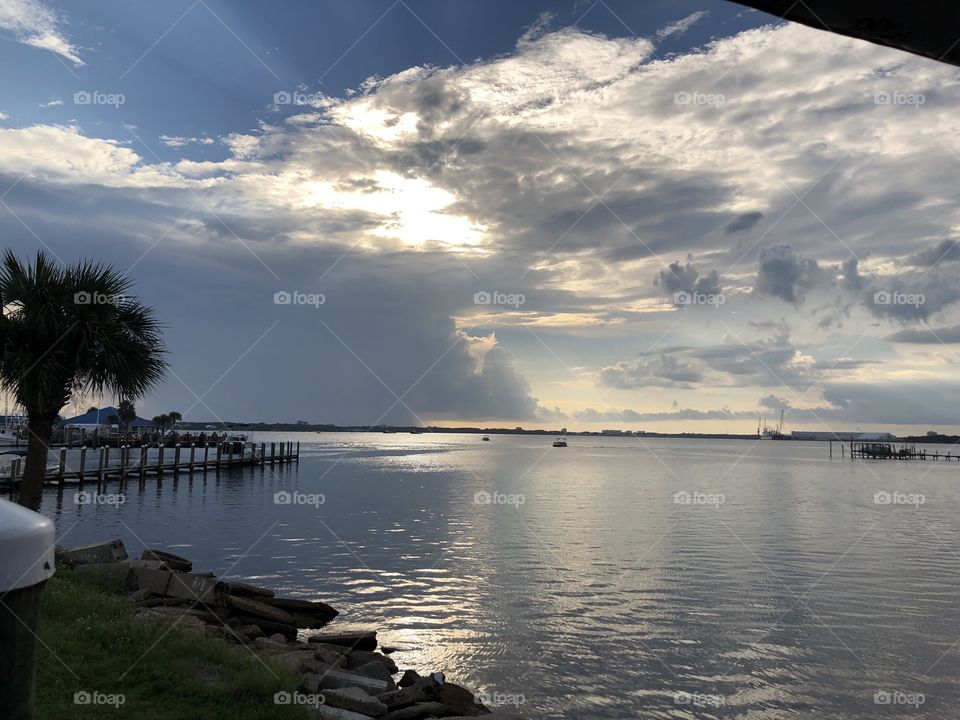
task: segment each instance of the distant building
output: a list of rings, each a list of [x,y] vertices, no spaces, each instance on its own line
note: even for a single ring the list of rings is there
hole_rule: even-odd
[[[868,433],[856,431],[852,432],[820,431],[792,431],[790,437],[793,440],[836,441],[846,442],[849,441],[888,441],[896,439],[894,435],[888,432],[874,432]]]
[[[521,426],[516,426],[515,429],[516,432],[523,432],[523,427]]]
[[[601,431],[602,436],[603,435],[616,436],[623,435],[623,431],[618,429],[605,429]]]

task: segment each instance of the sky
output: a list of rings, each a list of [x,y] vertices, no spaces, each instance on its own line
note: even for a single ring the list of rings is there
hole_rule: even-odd
[[[42,248],[67,264],[91,256],[124,270],[164,324],[171,368],[164,383],[137,404],[143,416],[177,409],[189,420],[418,424],[747,433],[785,413],[785,430],[857,429],[917,433],[960,430],[959,244],[955,181],[960,151],[960,86],[957,67],[797,25],[728,2],[435,0],[265,3],[243,0],[53,2],[0,0],[0,238],[25,259]],[[114,398],[77,397],[67,414]]]

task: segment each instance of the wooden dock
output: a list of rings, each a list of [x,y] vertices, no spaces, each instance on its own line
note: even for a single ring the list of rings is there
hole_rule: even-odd
[[[68,483],[81,487],[85,483],[96,483],[100,488],[110,480],[119,480],[122,487],[132,477],[142,483],[149,475],[159,479],[166,475],[176,477],[240,467],[258,467],[299,463],[300,443],[287,442],[257,443],[242,441],[227,441],[214,444],[167,447],[153,446],[111,448],[103,446],[92,450],[84,447],[79,450],[79,463],[73,467],[67,464],[67,447],[60,448],[57,467],[48,466],[44,483],[62,486]],[[0,475],[0,487],[7,489],[12,500],[22,477],[25,459],[19,458],[12,462],[9,472]],[[148,457],[151,450],[156,450],[154,459]]]
[[[851,460],[857,458],[875,460],[931,460],[960,461],[960,454],[947,452],[931,451],[925,448],[918,448],[915,444],[901,443],[893,441],[849,441],[849,452]],[[831,458],[833,451],[831,442]],[[844,448],[843,442],[840,449]]]

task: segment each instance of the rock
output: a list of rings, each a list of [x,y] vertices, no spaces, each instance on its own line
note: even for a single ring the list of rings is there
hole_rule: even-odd
[[[387,655],[395,653],[399,649],[391,646],[381,646],[380,651]]]
[[[264,632],[256,625],[251,624],[247,625],[241,624],[237,629],[239,633],[251,641],[255,640],[264,636]]]
[[[398,682],[399,687],[407,687],[414,684],[421,677],[415,670],[407,669]]]
[[[54,549],[55,551],[55,566],[58,567],[62,566],[69,568],[73,568],[73,563],[64,547],[60,545],[55,545]]]
[[[351,669],[373,662],[379,663],[385,667],[391,676],[399,671],[395,662],[390,658],[375,652],[352,650],[347,655],[347,666]]]
[[[376,649],[377,643],[376,631],[371,631],[367,632],[354,632],[334,634],[324,634],[314,635],[308,638],[309,642],[315,642],[343,646],[347,647],[354,650],[361,650],[372,651]]]
[[[149,598],[153,597],[152,593],[148,590],[144,589],[139,589],[132,592],[129,596],[131,600],[138,603],[142,602],[149,599]]]
[[[242,614],[248,616],[258,617],[270,622],[288,626],[295,627],[292,616],[284,610],[272,606],[258,600],[245,597],[241,597],[229,596],[227,601],[230,606],[237,610],[238,614]]]
[[[172,597],[183,598],[208,605],[225,606],[229,597],[223,588],[218,587],[216,580],[204,574],[186,573],[172,573],[167,589],[165,594]]]
[[[285,636],[281,633],[276,633],[269,636],[269,640],[273,642],[278,643],[286,644],[287,642]]]
[[[445,681],[440,688],[437,698],[447,709],[449,714],[464,716],[486,715],[490,712],[482,703],[478,703],[474,694],[461,686]]]
[[[128,559],[119,561],[88,563],[75,566],[73,572],[77,575],[96,577],[101,582],[117,588],[122,588],[126,587],[128,574],[130,570]]]
[[[66,561],[75,567],[81,565],[88,564],[116,562],[129,559],[124,544],[119,538],[109,541],[78,546],[64,550],[63,554]]]
[[[324,705],[320,705],[310,711],[310,717],[319,718],[322,720],[372,720],[369,716],[347,710],[329,707]]]
[[[439,693],[440,687],[433,677],[425,677],[415,680],[413,684],[398,690],[377,696],[391,711],[422,702],[430,702],[436,700]]]
[[[221,580],[220,583],[231,595],[247,597],[270,598],[274,597],[274,592],[271,590],[236,581],[229,581]]]
[[[446,711],[446,707],[441,703],[435,702],[417,703],[417,704],[390,712],[382,717],[381,720],[419,720],[422,718],[428,718],[443,717]]]
[[[360,688],[350,687],[352,688],[332,689],[324,691],[325,704],[332,707],[340,708],[373,717],[383,715],[386,711],[386,706],[378,700]]]
[[[127,587],[131,590],[145,590],[155,595],[161,596],[165,595],[173,572],[145,567],[140,567],[135,565],[130,567],[127,579]]]
[[[283,635],[275,634],[269,637],[263,636],[255,638],[253,642],[254,648],[268,654],[275,654],[281,652],[285,652],[289,651],[289,645]]]
[[[312,688],[304,691],[310,693],[315,693],[319,690],[336,689],[351,687],[358,687],[373,695],[378,695],[389,691],[392,684],[384,681],[331,668],[322,673],[307,675],[303,680],[302,686]]]
[[[280,664],[296,673],[322,673],[328,666],[314,659],[312,653],[305,653],[296,650],[288,652],[275,654],[270,657]]]
[[[141,555],[142,560],[158,561],[166,564],[171,570],[188,573],[192,571],[193,567],[192,561],[165,551],[156,549],[145,549]]]
[[[284,610],[292,615],[296,626],[302,628],[319,628],[325,626],[340,613],[325,603],[317,601],[309,601],[287,598],[273,598],[261,598],[262,602]]]
[[[311,644],[315,649],[315,658],[329,665],[347,667],[346,649],[341,647],[321,644]]]
[[[363,676],[380,680],[390,683],[392,690],[396,687],[392,679],[391,674],[384,665],[376,661],[372,661],[360,666],[353,667],[348,664],[347,667],[350,671]]]

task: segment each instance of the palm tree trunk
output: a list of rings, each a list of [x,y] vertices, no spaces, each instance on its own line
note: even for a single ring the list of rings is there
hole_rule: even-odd
[[[30,414],[27,421],[28,435],[28,444],[27,455],[19,497],[18,503],[34,511],[39,511],[48,457],[49,447],[53,429],[53,422],[45,417],[40,417]]]

